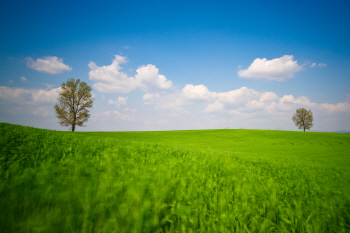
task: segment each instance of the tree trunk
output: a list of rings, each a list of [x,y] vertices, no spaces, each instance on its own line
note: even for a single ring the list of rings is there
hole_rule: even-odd
[[[304,133],[305,131],[305,126],[304,128]]]
[[[75,130],[76,116],[74,116],[74,117],[73,121],[74,119],[72,126],[72,132],[76,131]]]

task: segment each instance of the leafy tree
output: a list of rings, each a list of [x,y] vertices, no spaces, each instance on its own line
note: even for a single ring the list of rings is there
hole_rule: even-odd
[[[300,108],[296,110],[296,113],[294,113],[292,119],[297,127],[300,129],[303,129],[305,133],[305,129],[311,130],[310,129],[313,125],[313,123],[312,123],[314,119],[313,116],[313,112],[312,114],[311,110],[307,110],[303,108]]]
[[[83,124],[88,121],[88,119],[90,116],[89,112],[89,108],[92,108],[93,100],[91,92],[92,88],[84,82],[82,82],[78,79],[69,78],[66,83],[62,83],[61,88],[61,92],[59,93],[58,102],[54,107],[58,119],[61,126],[71,126],[71,130],[74,131],[76,126],[84,126]]]

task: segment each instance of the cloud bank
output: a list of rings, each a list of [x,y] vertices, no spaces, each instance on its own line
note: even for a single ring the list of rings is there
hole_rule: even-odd
[[[144,103],[148,105],[153,104],[157,110],[158,109],[181,112],[187,112],[194,106],[201,106],[201,113],[236,113],[237,111],[242,112],[264,112],[268,114],[283,112],[291,112],[298,108],[303,107],[318,111],[323,114],[331,114],[343,112],[350,112],[350,104],[346,102],[342,103],[334,104],[323,103],[323,104],[312,103],[305,95],[297,98],[292,95],[286,95],[279,97],[275,92],[261,92],[245,87],[225,92],[210,92],[207,87],[203,85],[197,85],[187,84],[181,91],[171,94],[165,95],[146,93],[143,97]]]
[[[18,114],[38,115],[46,117],[47,116],[54,112],[53,106],[57,101],[58,95],[61,87],[54,89],[49,90],[37,89],[11,88],[10,87],[0,86],[0,103],[4,112],[8,112]]]

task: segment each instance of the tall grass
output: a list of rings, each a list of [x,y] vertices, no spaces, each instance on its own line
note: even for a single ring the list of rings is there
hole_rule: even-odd
[[[350,197],[344,186],[348,180],[341,173],[322,167],[315,169],[304,164],[290,165],[271,163],[262,159],[245,159],[232,152],[223,152],[193,149],[176,148],[152,143],[134,142],[105,137],[101,138],[79,134],[50,131],[4,124],[0,124],[1,167],[0,200],[0,224],[2,232],[350,232]]]

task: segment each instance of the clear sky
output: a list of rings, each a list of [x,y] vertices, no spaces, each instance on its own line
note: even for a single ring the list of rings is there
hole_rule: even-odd
[[[69,130],[58,125],[53,107],[56,102],[60,85],[72,77],[88,83],[93,89],[95,101],[87,127],[76,129],[87,131],[163,130],[229,128],[297,130],[291,118],[296,109],[303,107],[314,112],[314,131],[350,130],[350,1],[344,1],[37,1],[14,1],[0,2],[0,121],[49,129]]]

